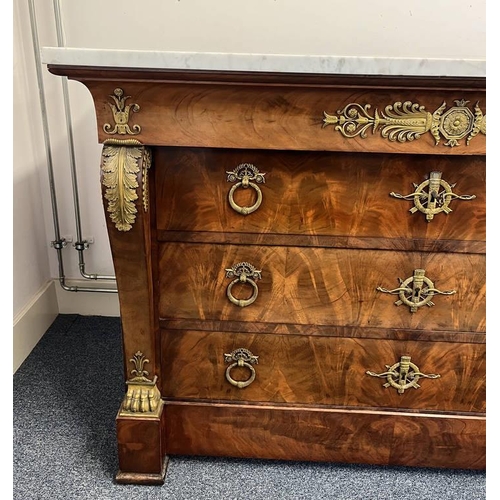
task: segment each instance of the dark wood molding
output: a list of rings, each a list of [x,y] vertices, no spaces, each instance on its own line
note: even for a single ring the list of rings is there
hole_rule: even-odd
[[[191,319],[159,319],[161,330],[182,330],[219,331],[239,333],[276,334],[302,335],[318,337],[339,337],[414,341],[482,344],[486,343],[486,336],[484,332],[442,331],[407,329],[344,326],[279,323],[251,322],[230,320],[226,321]]]
[[[486,90],[486,77],[411,76],[355,75],[335,74],[331,75],[321,74],[287,73],[280,72],[187,70],[165,69],[124,68],[93,66],[59,65],[48,64],[48,71],[55,75],[64,76],[81,81],[89,80],[96,81],[100,80],[111,81],[133,81],[140,82],[149,81],[166,82],[215,83],[221,84],[226,83],[248,85],[262,84],[267,85],[330,87],[334,88],[339,87],[387,88],[387,89],[404,88],[416,90],[437,90],[458,89],[462,91],[477,90]]]
[[[469,254],[486,254],[486,241],[445,240],[409,239],[400,238],[364,237],[289,234],[255,233],[231,233],[200,231],[196,232],[186,231],[172,231],[158,230],[158,240],[162,242],[222,244],[249,246],[280,246],[326,248],[357,248],[371,250],[414,251],[423,252],[449,252]]]

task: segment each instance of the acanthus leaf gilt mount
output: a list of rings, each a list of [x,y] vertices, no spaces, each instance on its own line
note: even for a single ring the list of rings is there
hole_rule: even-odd
[[[454,101],[456,105],[446,110],[447,105],[444,101],[441,106],[432,113],[428,112],[424,106],[410,101],[398,102],[386,106],[382,112],[376,108],[372,113],[370,104],[349,103],[335,115],[330,114],[324,111],[323,128],[331,125],[346,138],[362,137],[364,140],[367,136],[367,132],[371,127],[373,135],[379,129],[381,136],[393,142],[405,143],[418,139],[425,133],[430,132],[435,140],[435,145],[439,144],[443,137],[448,141],[443,144],[450,147],[460,146],[459,140],[466,138],[466,146],[479,133],[486,135],[486,118],[479,106],[479,101],[475,104],[473,112],[467,105],[469,101],[462,99]]]
[[[142,180],[143,202],[144,211],[148,210],[149,203],[148,198],[148,185],[147,178],[149,169],[151,165],[151,153],[148,147],[143,146],[140,142],[134,139],[119,140],[115,139],[109,139],[104,142],[102,154],[102,163],[101,167],[102,183],[105,188],[104,198],[108,201],[107,210],[117,230],[126,232],[131,229],[136,219],[137,209],[135,202],[138,198],[137,190],[139,186],[138,175],[141,170],[140,165],[142,161]]]

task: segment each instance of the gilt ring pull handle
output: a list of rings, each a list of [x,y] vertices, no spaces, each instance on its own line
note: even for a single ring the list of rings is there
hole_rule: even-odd
[[[262,192],[257,183],[265,184],[265,173],[260,173],[258,169],[253,165],[248,163],[239,164],[233,171],[226,172],[228,182],[237,182],[231,188],[228,195],[229,204],[233,210],[243,215],[247,215],[256,211],[261,205],[263,198]],[[242,207],[237,204],[234,200],[234,193],[240,187],[244,189],[252,188],[256,191],[257,199],[254,205]]]
[[[230,302],[240,307],[246,307],[254,303],[258,296],[258,287],[256,283],[256,279],[261,279],[261,270],[257,270],[253,265],[247,262],[243,262],[233,265],[230,269],[225,269],[227,278],[236,278],[227,286],[227,296]],[[232,289],[236,283],[241,283],[250,285],[253,290],[251,297],[247,299],[239,299],[233,296]]]
[[[232,385],[240,389],[247,387],[256,379],[256,371],[252,364],[258,364],[258,356],[254,356],[249,350],[243,348],[239,348],[228,354],[224,354],[225,362],[229,363],[233,361],[227,368],[225,374],[227,381]],[[238,366],[247,368],[250,372],[250,376],[247,380],[241,381],[234,380],[231,376],[231,370]]]

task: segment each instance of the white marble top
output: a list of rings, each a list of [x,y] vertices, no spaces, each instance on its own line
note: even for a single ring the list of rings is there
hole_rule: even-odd
[[[147,51],[135,50],[119,50],[72,48],[44,47],[42,51],[42,62],[46,64],[107,67],[117,67],[161,69],[235,71],[300,73],[384,75],[486,77],[486,61],[469,59],[437,59],[362,57],[349,57],[322,55],[241,54],[229,53],[207,53]]]

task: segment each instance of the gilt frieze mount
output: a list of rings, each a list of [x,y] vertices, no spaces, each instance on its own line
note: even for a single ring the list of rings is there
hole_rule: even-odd
[[[464,138],[467,146],[478,133],[486,134],[486,116],[482,112],[477,101],[472,111],[468,106],[469,101],[463,99],[454,101],[456,105],[448,109],[445,101],[437,110],[432,113],[427,111],[425,106],[410,101],[398,102],[386,106],[382,112],[376,109],[372,112],[370,104],[349,103],[335,115],[324,112],[323,127],[331,125],[345,137],[350,138],[359,137],[365,139],[369,130],[374,134],[379,130],[382,137],[390,141],[403,143],[419,139],[424,133],[431,133],[435,141],[435,145],[439,144],[443,138],[446,139],[445,146],[453,147],[461,145],[459,141]]]
[[[107,103],[111,109],[113,116],[114,126],[108,123],[103,124],[103,128],[104,132],[110,135],[118,134],[119,135],[138,135],[141,131],[141,126],[137,124],[130,126],[129,124],[129,120],[131,113],[136,113],[140,110],[140,106],[135,103],[126,104],[126,102],[131,96],[124,95],[124,90],[121,88],[116,88],[111,96],[112,102]]]

